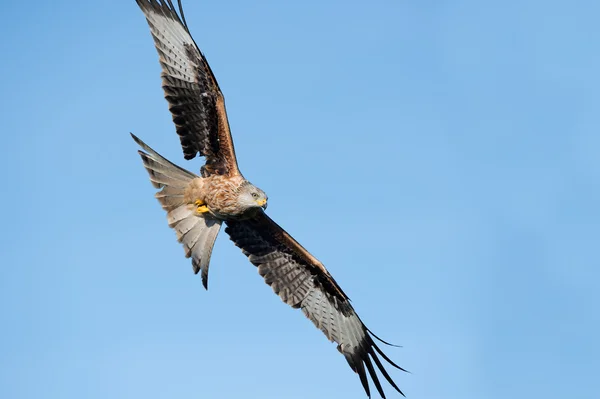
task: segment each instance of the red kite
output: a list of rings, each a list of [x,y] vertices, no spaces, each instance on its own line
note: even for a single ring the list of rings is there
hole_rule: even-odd
[[[191,258],[194,272],[201,272],[203,286],[207,288],[209,263],[214,243],[223,222],[227,225],[226,232],[232,240],[258,269],[259,273],[285,303],[302,311],[330,340],[338,344],[337,348],[358,375],[366,393],[370,396],[368,373],[382,398],[385,396],[373,363],[394,389],[402,394],[384,367],[379,356],[398,369],[403,370],[388,358],[375,343],[374,338],[383,342],[365,326],[354,310],[347,296],[322,264],[264,212],[267,205],[267,195],[243,177],[238,167],[227,117],[223,95],[206,59],[192,38],[179,0],[177,13],[171,0],[136,0],[148,21],[162,68],[162,84],[183,150],[185,159],[193,159],[198,155],[206,158],[199,176],[175,165],[160,155],[133,135],[133,139],[143,148],[139,152],[155,188],[160,189],[155,195],[167,213],[168,225],[175,230],[187,257]]]

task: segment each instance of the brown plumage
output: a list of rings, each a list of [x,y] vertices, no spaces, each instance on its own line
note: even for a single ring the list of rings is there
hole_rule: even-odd
[[[381,397],[385,398],[376,368],[396,391],[402,394],[382,364],[380,356],[394,367],[403,370],[390,360],[375,343],[376,336],[363,324],[350,303],[349,299],[324,266],[292,237],[264,213],[267,197],[264,192],[247,181],[239,171],[226,113],[224,99],[208,63],[190,35],[179,0],[179,15],[171,0],[136,0],[149,24],[162,68],[163,87],[183,149],[185,159],[191,159],[198,155],[206,157],[200,177],[171,163],[136,137],[132,135],[141,148],[139,152],[153,184],[159,190],[155,195],[166,212],[169,225],[174,229],[187,257],[191,258],[194,272],[201,273],[203,285],[207,288],[209,263],[214,243],[223,222],[227,224],[226,231],[232,240],[258,269],[259,273],[283,301],[294,308],[298,308],[331,340],[338,344],[337,348],[357,374],[366,393],[370,396],[369,375]]]
[[[239,192],[242,186],[248,183],[240,174],[232,177],[220,175],[211,175],[205,178],[196,178],[190,182],[185,192],[185,198],[189,203],[193,203],[197,200],[206,204],[213,215],[223,218],[234,218],[242,214],[243,212],[238,203],[237,198]]]

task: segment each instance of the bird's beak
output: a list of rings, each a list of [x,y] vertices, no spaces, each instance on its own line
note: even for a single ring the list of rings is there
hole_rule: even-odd
[[[259,199],[261,200],[257,200],[256,203],[264,209],[268,208],[267,207],[267,200],[265,199]]]

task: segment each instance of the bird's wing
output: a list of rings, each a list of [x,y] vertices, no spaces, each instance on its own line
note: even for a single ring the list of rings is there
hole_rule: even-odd
[[[179,10],[178,14],[171,0],[136,0],[147,20],[157,49],[162,70],[162,86],[182,145],[185,159],[192,159],[198,154],[206,157],[206,163],[203,169],[203,175],[221,174],[231,176],[240,174],[237,163],[226,112],[224,98],[222,93],[206,59],[195,43],[189,31],[183,12],[180,0],[178,0]]]
[[[386,398],[374,368],[373,361],[385,378],[398,392],[402,393],[383,366],[378,354],[394,367],[403,370],[389,359],[375,343],[373,338],[377,338],[362,322],[351,305],[348,298],[322,264],[261,210],[252,219],[237,221],[227,221],[226,231],[232,240],[258,269],[259,274],[264,277],[265,281],[283,301],[294,308],[300,308],[304,313],[326,336],[329,340],[338,343],[338,349],[345,357],[350,366],[359,376],[366,393],[371,396],[367,376],[367,371],[382,398]]]

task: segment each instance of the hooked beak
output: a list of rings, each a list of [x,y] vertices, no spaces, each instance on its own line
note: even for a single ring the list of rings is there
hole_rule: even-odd
[[[268,208],[267,207],[267,200],[265,199],[259,199],[261,200],[257,200],[256,203],[264,209]]]

